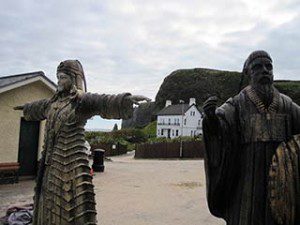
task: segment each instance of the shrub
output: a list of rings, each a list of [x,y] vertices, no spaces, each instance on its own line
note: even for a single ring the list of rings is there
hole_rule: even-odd
[[[142,130],[138,129],[124,129],[120,130],[116,130],[111,132],[86,132],[85,135],[87,142],[88,140],[90,144],[104,143],[113,144],[119,143],[123,145],[127,145],[137,143],[141,143],[147,141],[147,136]]]

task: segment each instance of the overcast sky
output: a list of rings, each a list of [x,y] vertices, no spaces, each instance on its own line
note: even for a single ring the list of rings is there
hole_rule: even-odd
[[[289,1],[227,0],[214,1],[200,0],[184,0],[180,1],[172,0],[132,0],[124,1],[120,0],[82,1],[75,0],[65,1],[1,0],[0,21],[0,76],[16,74],[41,70],[51,79],[56,82],[55,73],[59,62],[68,59],[79,59],[83,66],[87,77],[88,91],[103,93],[119,93],[128,91],[134,94],[142,94],[154,99],[160,85],[165,77],[175,69],[201,67],[228,70],[241,71],[244,61],[252,50],[263,49],[269,52],[273,58],[275,79],[294,79],[299,80],[300,64],[300,2],[293,0]],[[88,128],[112,128],[115,121],[109,122],[98,119],[94,119],[88,122]]]

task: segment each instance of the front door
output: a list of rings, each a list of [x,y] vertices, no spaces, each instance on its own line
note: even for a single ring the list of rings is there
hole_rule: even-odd
[[[27,121],[23,119],[25,118],[21,118],[20,137],[19,141],[19,145],[18,162],[20,163],[20,167],[19,174],[22,176],[35,176],[37,173],[37,166],[38,148],[39,132],[40,122],[38,121]]]

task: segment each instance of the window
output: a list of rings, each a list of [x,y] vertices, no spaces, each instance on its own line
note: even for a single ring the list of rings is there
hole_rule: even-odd
[[[202,125],[201,124],[201,120],[198,120],[198,126]]]
[[[171,119],[169,117],[168,122],[169,126],[171,123]]]
[[[178,130],[176,130],[176,136],[178,136]]]
[[[186,125],[186,119],[184,119],[184,125]]]
[[[163,129],[161,129],[161,135],[163,135],[164,131],[163,133]]]
[[[174,130],[172,128],[172,136],[174,136]]]
[[[160,135],[160,130],[158,128],[157,133],[157,135]]]

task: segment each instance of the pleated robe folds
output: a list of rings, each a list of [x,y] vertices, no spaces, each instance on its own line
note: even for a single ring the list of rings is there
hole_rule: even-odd
[[[236,96],[230,99],[216,110],[217,120],[210,120],[206,117],[204,118],[203,127],[206,150],[205,155],[205,159],[208,205],[212,214],[225,220],[228,225],[277,225],[271,213],[267,187],[268,189],[269,170],[273,156],[279,144],[290,139],[292,135],[300,133],[300,107],[294,103],[291,99],[275,90],[275,96],[277,104],[273,111],[268,114],[259,112],[257,107],[247,94],[246,89],[244,89]]]
[[[23,112],[26,120],[42,120],[46,119],[45,135],[42,156],[40,160],[34,199],[34,225],[88,225],[97,224],[96,215],[94,191],[86,147],[85,148],[84,129],[85,121],[95,115],[99,115],[104,118],[125,119],[129,118],[132,113],[132,103],[125,97],[131,94],[109,95],[103,95],[86,93],[78,95],[77,91],[61,102],[56,94],[52,99],[46,99],[31,103],[25,105]]]

